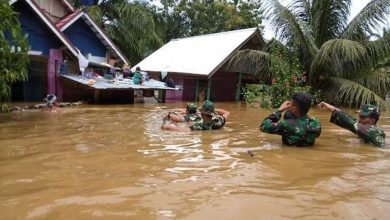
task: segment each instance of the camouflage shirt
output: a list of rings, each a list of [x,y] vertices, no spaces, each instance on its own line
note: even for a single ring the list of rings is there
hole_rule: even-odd
[[[218,114],[213,114],[212,118],[212,122],[210,123],[203,123],[203,121],[196,122],[189,128],[193,131],[200,130],[209,130],[218,129],[223,127],[225,123],[225,118],[222,116]]]
[[[375,145],[375,146],[382,147],[385,145],[385,135],[384,131],[380,128],[374,125],[367,125],[369,124],[364,125],[359,123],[357,119],[354,118],[346,113],[339,110],[334,110],[329,121],[356,134],[361,138],[367,143],[371,143]]]
[[[291,114],[283,120],[279,121],[282,115],[280,111],[277,110],[262,121],[262,123],[260,126],[260,131],[268,133],[281,135],[283,143],[287,145],[304,146],[310,146],[314,145],[316,138],[320,136],[321,130],[321,126],[319,120],[315,118],[308,117],[307,115],[297,118]]]
[[[184,116],[184,120],[187,122],[192,121],[200,121],[202,119],[199,115],[195,113],[196,114],[187,114]]]

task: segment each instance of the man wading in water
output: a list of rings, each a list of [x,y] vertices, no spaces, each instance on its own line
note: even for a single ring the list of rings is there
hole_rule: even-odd
[[[284,144],[292,146],[292,145],[299,146],[310,146],[314,145],[316,138],[320,136],[321,131],[321,127],[320,123],[318,119],[309,117],[307,114],[310,108],[311,104],[311,95],[304,93],[295,93],[290,101],[285,101],[279,108],[279,109],[271,114],[263,120],[260,126],[260,130],[263,132],[273,134],[277,134],[282,136],[282,140]],[[285,113],[284,120],[279,121],[282,117],[282,113],[287,110],[290,110]]]
[[[197,105],[194,103],[188,103],[186,107],[186,109],[174,109],[168,113],[168,114],[164,119],[163,118],[164,122],[170,120],[174,122],[194,122],[199,121],[201,120],[201,116],[197,114]]]
[[[333,106],[325,102],[322,102],[317,106],[321,109],[325,109],[333,113],[329,121],[356,134],[361,138],[367,143],[371,143],[378,147],[385,147],[385,135],[384,130],[375,125],[379,119],[381,112],[377,106],[369,104],[367,105],[362,105],[359,111],[359,118],[358,120],[348,114]]]
[[[178,124],[163,124],[161,128],[161,129],[168,130],[183,132],[187,132],[199,130],[207,130],[218,129],[223,127],[230,114],[228,111],[220,109],[215,109],[214,105],[211,101],[207,100],[206,100],[200,109],[201,116],[202,120],[200,121],[195,122],[191,125],[188,127],[180,127],[176,125]]]

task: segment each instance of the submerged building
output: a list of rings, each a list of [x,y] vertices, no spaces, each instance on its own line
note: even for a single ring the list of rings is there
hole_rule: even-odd
[[[74,9],[72,5],[67,0],[13,0],[9,2],[18,14],[22,31],[28,35],[28,40],[31,48],[29,52],[30,64],[28,70],[28,82],[17,83],[12,86],[12,101],[40,101],[49,93],[56,94],[60,101],[91,100],[96,100],[97,95],[106,97],[106,99],[122,99],[132,102],[132,93],[128,88],[125,92],[123,89],[106,89],[104,93],[93,87],[79,83],[71,78],[62,77],[59,73],[61,65],[66,61],[66,72],[77,75],[80,73],[80,66],[79,62],[81,57],[88,62],[88,67],[94,71],[103,73],[110,68],[113,59],[121,65],[129,62],[124,55],[105,33],[96,24],[86,12]]]
[[[169,42],[133,67],[139,67],[143,70],[155,75],[156,78],[162,75],[169,79],[173,79],[176,85],[182,88],[182,90],[172,91],[167,91],[165,98],[166,102],[171,102],[180,100],[197,101],[208,99],[215,101],[234,101],[240,99],[240,93],[241,89],[245,83],[253,81],[253,74],[236,72],[227,68],[227,64],[232,55],[237,51],[245,49],[262,49],[265,43],[258,28],[250,28],[241,30],[231,31],[184,38],[174,39]]]

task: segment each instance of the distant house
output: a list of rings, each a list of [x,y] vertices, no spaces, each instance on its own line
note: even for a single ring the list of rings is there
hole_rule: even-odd
[[[29,52],[30,58],[30,63],[27,82],[13,85],[12,92],[13,95],[12,100],[39,101],[49,93],[54,93],[58,96],[59,100],[64,100],[83,99],[83,96],[91,96],[90,92],[86,93],[68,86],[57,74],[63,61],[67,59],[67,71],[71,73],[79,73],[79,54],[81,54],[89,61],[89,65],[102,70],[107,69],[107,65],[112,58],[121,63],[128,63],[127,59],[115,45],[84,11],[75,10],[71,4],[65,0],[12,0],[10,3],[15,11],[19,13],[19,18],[23,32],[28,34],[28,40],[31,48]]]
[[[240,89],[244,83],[252,81],[254,75],[234,72],[226,68],[227,62],[236,51],[243,49],[261,49],[265,43],[258,28],[246,29],[177,39],[172,40],[133,67],[139,67],[143,70],[148,72],[156,77],[167,74],[166,79],[174,79],[175,85],[184,88],[178,91],[167,91],[165,98],[167,102],[181,100],[200,101],[206,98],[215,101],[234,101],[240,99]]]

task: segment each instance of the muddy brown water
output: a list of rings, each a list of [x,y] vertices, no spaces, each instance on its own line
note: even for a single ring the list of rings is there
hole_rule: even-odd
[[[246,107],[243,103],[217,103],[217,107],[228,109],[232,113],[225,127],[221,130],[183,134],[161,131],[162,118],[170,108],[183,107],[185,103],[169,104],[147,104],[100,106],[86,106],[62,109],[61,113],[37,112],[13,113],[0,119],[0,219],[138,219],[142,220],[187,219],[387,219],[390,212],[390,145],[387,137],[387,148],[377,148],[361,142],[354,134],[329,123],[330,113],[314,109],[309,113],[321,119],[323,131],[315,146],[310,148],[298,148],[283,146],[279,136],[260,133],[258,127],[261,120],[269,114],[270,110]],[[380,123],[390,137],[390,118],[388,113],[383,113]],[[246,150],[253,150],[254,156],[249,156]]]

